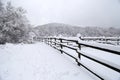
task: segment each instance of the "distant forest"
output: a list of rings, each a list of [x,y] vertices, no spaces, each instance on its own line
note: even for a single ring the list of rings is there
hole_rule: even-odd
[[[85,36],[98,37],[102,36],[109,37],[116,37],[120,36],[120,28],[108,27],[110,28],[98,27],[86,27],[74,26],[65,24],[55,23],[51,23],[49,24],[43,25],[35,27],[34,30],[34,31],[38,37],[49,36],[59,36],[61,35],[66,37],[71,36],[77,36],[77,34],[79,34],[84,37]]]

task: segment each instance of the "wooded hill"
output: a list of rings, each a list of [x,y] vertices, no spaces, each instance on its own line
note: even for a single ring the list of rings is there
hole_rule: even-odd
[[[57,23],[50,23],[48,24],[47,24],[35,27],[34,30],[36,32],[37,36],[40,36],[38,37],[43,36],[60,36],[58,35],[67,36],[77,36],[75,35],[80,34],[82,36],[92,36],[90,37],[97,36],[95,37],[103,36],[107,36],[111,37],[116,36],[120,36],[120,28],[108,27],[110,28],[96,27],[86,27],[74,26],[65,24]]]

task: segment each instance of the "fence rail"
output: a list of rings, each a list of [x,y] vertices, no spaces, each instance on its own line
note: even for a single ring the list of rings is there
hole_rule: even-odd
[[[80,37],[81,40],[88,41],[96,41],[100,43],[110,44],[115,45],[120,45],[120,37]]]
[[[99,50],[111,53],[112,54],[120,56],[120,50],[115,48],[111,48],[106,46],[96,45],[84,42],[76,39],[62,38],[42,38],[43,41],[53,47],[58,50],[63,54],[63,53],[67,55],[72,58],[77,62],[78,66],[82,66],[83,67],[93,74],[97,77],[102,80],[106,80],[105,79],[96,73],[92,71],[89,67],[80,61],[81,60],[81,56],[82,56],[88,59],[98,63],[99,64],[100,64],[118,73],[120,73],[120,66],[105,60],[101,59],[100,59],[89,54],[84,54],[81,50],[81,46],[84,46]],[[72,50],[75,50],[77,54],[77,57],[74,56],[70,54],[63,49],[64,47],[68,48]]]

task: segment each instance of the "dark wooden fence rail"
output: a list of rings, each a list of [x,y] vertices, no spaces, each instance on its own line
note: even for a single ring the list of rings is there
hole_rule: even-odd
[[[100,59],[96,57],[92,56],[88,54],[84,54],[81,50],[81,46],[84,46],[100,50],[108,52],[112,54],[114,54],[120,56],[120,50],[112,49],[107,47],[99,46],[91,44],[85,43],[76,39],[59,38],[42,38],[42,42],[43,41],[49,45],[60,51],[62,55],[64,53],[75,60],[77,62],[78,66],[82,66],[83,67],[89,71],[97,77],[102,80],[106,80],[105,79],[96,73],[91,70],[90,68],[85,65],[83,64],[85,63],[80,62],[81,58],[81,56],[86,57],[86,58],[98,63],[110,69],[113,69],[111,70],[118,72],[116,73],[120,73],[120,66],[105,60]],[[76,57],[72,55],[71,55],[63,49],[63,47],[67,47],[68,48],[76,51],[78,57]]]
[[[96,41],[100,43],[110,44],[115,45],[120,45],[120,37],[80,37],[81,40],[88,41]]]

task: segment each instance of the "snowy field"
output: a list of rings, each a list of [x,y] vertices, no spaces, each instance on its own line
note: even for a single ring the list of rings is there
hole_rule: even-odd
[[[0,45],[0,80],[96,80],[94,76],[88,73],[88,72],[81,68],[76,65],[76,63],[70,61],[67,57],[60,54],[60,52],[47,45],[43,43],[37,43],[35,44],[17,44],[19,45],[12,44]]]

